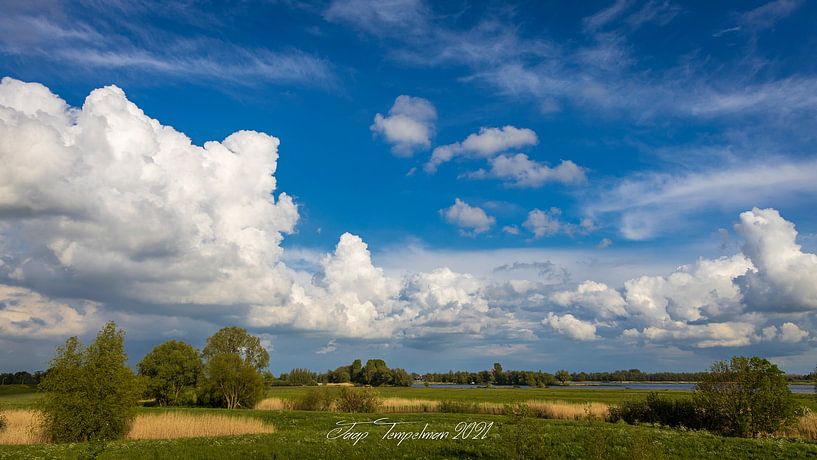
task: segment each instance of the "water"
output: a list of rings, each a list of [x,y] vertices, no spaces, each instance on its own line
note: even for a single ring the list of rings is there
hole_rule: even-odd
[[[627,389],[660,391],[664,390],[675,391],[690,391],[694,389],[695,384],[687,383],[609,383],[587,382],[580,382],[565,386],[551,387],[561,389],[580,389],[603,390],[618,390]],[[802,385],[792,384],[788,386],[793,393],[798,394],[815,394],[814,385]],[[480,387],[483,385],[439,384],[430,384],[429,388],[473,388]],[[413,387],[418,388],[423,388],[424,384],[414,384]],[[509,386],[494,386],[497,388],[513,388]],[[527,386],[521,386],[518,388],[531,388]]]

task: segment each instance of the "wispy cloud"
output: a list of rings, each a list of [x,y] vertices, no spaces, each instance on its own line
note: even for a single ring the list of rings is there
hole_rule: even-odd
[[[329,88],[338,84],[332,64],[324,59],[296,49],[275,50],[243,47],[218,38],[203,36],[195,38],[184,38],[161,31],[154,32],[162,37],[160,41],[143,30],[133,36],[97,28],[86,22],[68,19],[61,21],[39,16],[11,14],[0,19],[0,54],[13,55],[19,58],[32,58],[71,63],[73,71],[97,72],[123,69],[140,76],[161,75],[170,78],[225,82],[242,85],[253,85],[263,83],[296,84]],[[140,39],[143,34],[149,38]]]

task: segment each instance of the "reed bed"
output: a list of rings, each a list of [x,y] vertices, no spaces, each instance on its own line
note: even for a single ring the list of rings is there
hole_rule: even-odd
[[[156,414],[140,414],[135,418],[133,426],[126,439],[136,440],[149,439],[168,439],[202,437],[231,436],[251,434],[263,434],[275,432],[275,428],[256,418],[249,417],[211,414],[194,414],[178,412],[164,412]],[[40,425],[39,412],[32,410],[8,410],[4,412],[8,420],[8,425],[0,434],[0,444],[35,444],[47,442]]]
[[[505,404],[485,402],[447,401],[391,397],[382,399],[379,412],[388,413],[413,413],[436,412],[489,414],[494,415],[505,415],[509,409]],[[561,401],[542,401],[530,400],[523,403],[529,410],[531,416],[550,419],[571,420],[585,420],[589,418],[596,420],[605,420],[609,413],[609,405],[602,403],[592,403],[578,404]],[[296,406],[293,401],[280,398],[267,398],[258,403],[255,409],[264,410],[293,410]],[[335,410],[330,406],[330,412]]]
[[[45,439],[40,428],[40,422],[39,413],[33,410],[15,409],[3,410],[3,413],[7,420],[7,426],[0,433],[0,445],[4,445],[13,444],[17,445],[22,444],[35,444],[45,442]]]
[[[810,412],[805,415],[800,417],[794,426],[784,431],[782,435],[790,437],[797,437],[806,440],[813,441],[817,441],[817,413]]]

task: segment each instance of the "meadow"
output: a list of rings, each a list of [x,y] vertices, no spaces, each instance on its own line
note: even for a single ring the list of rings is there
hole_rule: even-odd
[[[593,417],[564,420],[506,415],[435,412],[359,414],[287,410],[241,410],[186,408],[171,409],[140,407],[134,432],[126,440],[98,443],[0,445],[0,458],[191,458],[344,458],[348,459],[391,458],[603,458],[639,459],[668,458],[817,458],[817,443],[794,439],[773,438],[759,439],[729,438],[702,432],[596,421]],[[612,390],[481,388],[391,388],[377,389],[385,400],[477,403],[501,405],[530,401],[580,407],[587,403],[606,405],[628,398],[637,399],[647,395],[641,390]],[[428,430],[449,432],[453,437],[460,422],[494,423],[483,439],[407,440],[400,445],[395,439],[381,439],[387,428],[369,427],[370,436],[356,444],[350,439],[327,439],[327,434],[340,421],[370,421],[382,417],[403,422],[415,422],[416,430],[428,423]],[[0,403],[15,410],[33,408],[38,395],[28,387],[0,394]],[[314,388],[298,387],[275,387],[268,392],[268,398],[277,401],[295,400]],[[266,430],[263,434],[221,436],[216,427],[224,424],[225,417],[248,430]],[[188,427],[181,434],[168,432],[172,426]],[[176,436],[199,436],[174,439],[149,439]],[[671,396],[682,396],[683,392],[667,392]]]

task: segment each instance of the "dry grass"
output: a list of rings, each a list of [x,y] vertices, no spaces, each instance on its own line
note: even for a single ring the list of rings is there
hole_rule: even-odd
[[[178,412],[164,412],[157,414],[141,414],[137,417],[131,430],[127,435],[127,439],[168,439],[198,437],[228,436],[271,433],[275,431],[274,427],[256,418],[237,416],[210,414],[193,414]]]
[[[260,410],[275,410],[279,411],[288,410],[292,410],[294,405],[292,401],[280,398],[268,398],[263,400],[256,404],[255,409]]]
[[[790,437],[797,437],[806,440],[813,441],[817,441],[817,413],[810,412],[799,418],[795,426],[784,431],[782,435]]]
[[[532,415],[540,418],[570,420],[584,420],[589,418],[596,420],[605,420],[609,412],[608,404],[601,403],[594,403],[578,404],[559,401],[539,401],[531,400],[524,403],[529,409]],[[383,399],[379,411],[385,413],[407,413],[440,412],[445,411],[444,402],[437,400],[413,399],[392,397]],[[471,404],[466,402],[462,404],[462,412],[467,413],[502,415],[506,412],[505,404],[484,402]],[[266,410],[292,410],[294,406],[291,401],[279,398],[269,398],[259,402],[255,409]]]
[[[0,445],[9,444],[33,444],[45,442],[45,439],[40,429],[39,422],[39,413],[33,410],[13,409],[3,411],[8,423],[4,430],[0,431]]]
[[[526,404],[534,415],[541,418],[567,420],[584,420],[588,419],[597,420],[605,420],[609,414],[609,407],[607,404],[595,402],[582,404],[575,404],[558,401],[527,401]]]
[[[255,418],[249,417],[209,414],[193,414],[177,412],[164,412],[156,414],[141,414],[136,417],[133,427],[126,437],[128,439],[167,439],[201,437],[230,436],[250,434],[274,433],[275,428]],[[0,444],[34,444],[46,442],[45,438],[39,425],[39,415],[37,411],[29,410],[8,410],[4,412],[8,420],[8,426],[0,434]]]

